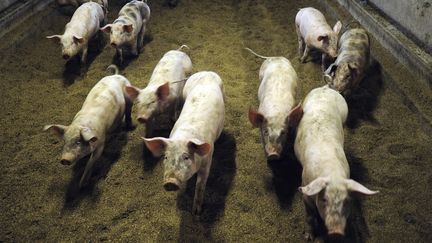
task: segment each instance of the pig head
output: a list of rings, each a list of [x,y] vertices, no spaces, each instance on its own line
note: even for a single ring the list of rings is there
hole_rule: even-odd
[[[356,89],[359,83],[359,80],[361,80],[362,76],[358,68],[352,63],[345,63],[347,62],[337,65],[332,63],[325,72],[324,77],[325,81],[329,84],[329,87],[338,91],[345,96],[350,94],[352,90]]]
[[[301,118],[303,111],[300,105],[298,105],[290,111],[290,112],[285,118],[279,119],[275,117],[266,117],[261,113],[250,108],[249,111],[249,120],[253,126],[253,127],[261,129],[261,135],[263,142],[264,146],[265,154],[268,160],[276,160],[280,158],[283,149],[286,143],[288,131],[289,127],[295,127],[298,123]]]
[[[308,207],[316,209],[319,215],[324,222],[328,232],[328,234],[334,234],[345,235],[346,222],[351,210],[351,197],[356,194],[365,195],[372,195],[378,193],[378,191],[372,191],[352,179],[323,177],[319,177],[306,185],[298,189],[303,193],[305,205]]]
[[[110,44],[115,48],[121,48],[124,46],[123,45],[127,44],[131,45],[135,40],[136,42],[136,37],[133,33],[134,29],[133,25],[130,23],[126,23],[128,24],[117,22],[118,23],[108,24],[101,28],[101,31],[108,33],[110,33]]]
[[[156,157],[163,156],[164,174],[164,180],[163,185],[166,191],[174,191],[185,187],[186,183],[201,167],[202,160],[199,157],[209,156],[211,151],[211,145],[198,139],[181,140],[179,139],[170,139],[159,137],[155,138],[142,138],[146,146],[152,153]]]
[[[70,165],[83,158],[93,153],[98,144],[99,139],[91,129],[87,127],[74,125],[66,126],[60,125],[54,124],[56,125],[48,125],[44,127],[44,131],[52,130],[57,136],[63,138],[65,142],[62,153],[60,162],[64,165]]]
[[[46,38],[55,40],[57,42],[61,45],[62,51],[62,55],[63,59],[68,60],[72,57],[75,56],[80,53],[86,43],[85,39],[82,37],[75,35],[71,35],[65,34],[63,35],[57,35],[47,36]]]
[[[138,115],[137,120],[141,123],[146,123],[155,115],[162,112],[167,109],[170,104],[169,100],[170,88],[169,81],[157,87],[153,86],[148,86],[142,90],[136,88],[131,86],[126,86],[126,90],[129,96],[133,99],[137,98],[137,105]]]

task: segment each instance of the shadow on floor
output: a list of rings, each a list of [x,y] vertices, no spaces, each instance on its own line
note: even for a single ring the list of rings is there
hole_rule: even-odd
[[[225,200],[231,188],[236,171],[236,154],[237,150],[234,136],[224,131],[220,138],[216,141],[212,164],[209,177],[207,182],[203,206],[203,211],[199,218],[194,217],[191,213],[195,189],[196,175],[189,180],[186,190],[177,197],[177,205],[181,211],[181,220],[178,239],[179,242],[190,242],[201,241],[199,239],[216,240],[212,238],[212,230],[213,226],[223,214],[225,207]]]

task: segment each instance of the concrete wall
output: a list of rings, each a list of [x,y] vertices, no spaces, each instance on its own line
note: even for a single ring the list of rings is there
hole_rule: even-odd
[[[400,25],[406,31],[415,36],[428,51],[430,54],[432,51],[432,0],[368,0],[370,2]]]
[[[0,12],[7,8],[8,7],[12,4],[18,1],[19,0],[0,0]]]

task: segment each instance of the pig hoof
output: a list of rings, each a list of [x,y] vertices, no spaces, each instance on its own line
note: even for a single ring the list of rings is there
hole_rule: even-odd
[[[70,165],[73,163],[69,160],[62,159],[60,162],[62,165]]]
[[[308,242],[312,242],[314,241],[314,237],[312,233],[308,232],[305,232],[304,235],[304,239]]]

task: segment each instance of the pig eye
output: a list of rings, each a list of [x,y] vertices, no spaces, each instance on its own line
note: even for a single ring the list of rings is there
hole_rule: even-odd
[[[183,156],[183,160],[189,160],[190,158],[188,154],[183,154],[182,158]]]
[[[269,134],[268,129],[264,128],[263,130],[263,134],[267,136]]]

